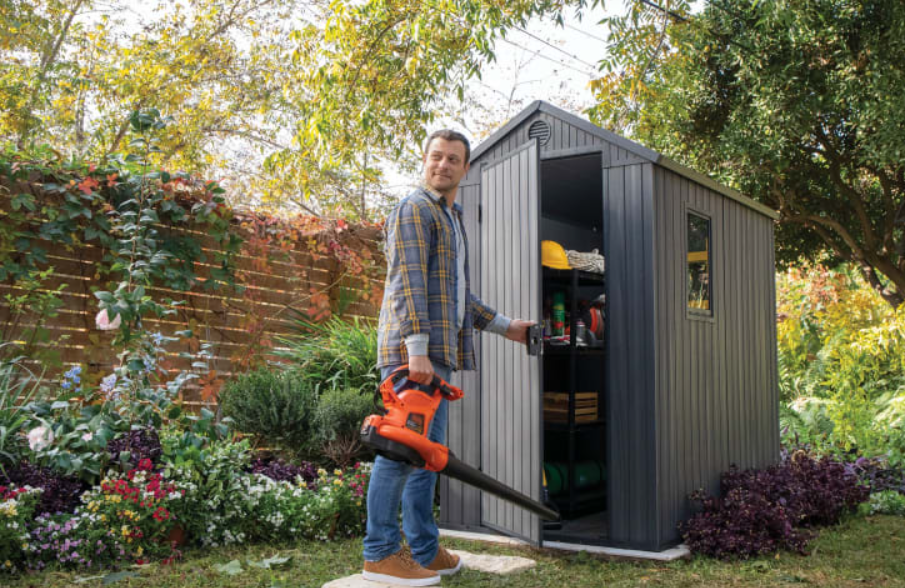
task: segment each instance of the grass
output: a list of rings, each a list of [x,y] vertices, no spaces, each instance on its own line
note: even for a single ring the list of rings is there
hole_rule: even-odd
[[[706,587],[817,586],[821,588],[866,587],[905,587],[905,521],[902,517],[879,516],[875,517],[851,517],[837,527],[824,530],[810,546],[811,555],[806,557],[788,553],[746,561],[726,562],[700,558],[668,563],[615,561],[580,553],[566,553],[543,549],[519,548],[458,540],[444,541],[447,546],[472,552],[530,557],[539,563],[533,570],[507,576],[500,576],[467,570],[442,582],[442,586],[495,588],[500,587],[524,588],[645,587]],[[133,569],[140,575],[116,582],[117,587],[180,588],[184,586],[236,588],[318,587],[334,579],[360,572],[360,539],[333,543],[301,543],[294,545],[263,545],[187,551],[184,560],[172,566],[149,565]],[[102,586],[102,579],[91,574],[55,571],[2,579],[7,588],[82,586]],[[260,561],[275,556],[293,556],[284,568],[269,570],[248,566],[247,560]],[[225,564],[238,559],[244,571],[232,576],[216,571],[213,566]]]

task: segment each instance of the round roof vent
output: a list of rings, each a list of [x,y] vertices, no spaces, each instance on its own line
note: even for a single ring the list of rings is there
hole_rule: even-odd
[[[528,134],[529,139],[536,138],[540,145],[546,145],[550,138],[551,134],[551,130],[549,125],[546,121],[538,120],[529,125]]]

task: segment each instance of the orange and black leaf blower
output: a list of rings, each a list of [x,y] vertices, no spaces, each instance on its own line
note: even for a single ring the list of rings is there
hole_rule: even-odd
[[[559,520],[559,514],[552,509],[504,485],[475,468],[464,463],[454,456],[445,445],[429,440],[428,433],[432,419],[443,398],[453,402],[463,396],[463,391],[435,376],[430,386],[408,381],[404,390],[396,392],[396,385],[410,374],[406,365],[393,372],[380,386],[379,390],[383,403],[382,414],[369,415],[363,423],[360,434],[362,442],[386,458],[408,463],[414,466],[447,475],[527,509],[547,520]]]

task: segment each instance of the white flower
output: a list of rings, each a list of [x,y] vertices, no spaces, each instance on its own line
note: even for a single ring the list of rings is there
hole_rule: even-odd
[[[87,432],[81,436],[81,439],[86,442],[90,441],[93,439],[93,435],[91,432]]]
[[[115,318],[111,321],[110,320],[106,309],[102,309],[96,316],[96,325],[99,330],[114,330],[119,328],[121,324],[121,315],[117,314]]]
[[[39,451],[47,447],[53,443],[54,439],[54,435],[52,430],[45,426],[40,426],[31,430],[27,435],[30,448],[34,451]]]

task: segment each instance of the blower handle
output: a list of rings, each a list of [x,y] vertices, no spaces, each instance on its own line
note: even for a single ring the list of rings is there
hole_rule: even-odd
[[[433,395],[437,391],[451,401],[457,400],[463,397],[463,393],[461,389],[451,385],[435,374],[430,384],[423,384],[409,380],[409,384],[412,388],[417,389],[429,395]],[[381,384],[379,388],[381,393],[391,398],[395,401],[400,401],[395,390],[395,386],[403,379],[407,379],[410,373],[408,365],[403,365],[390,374]]]

